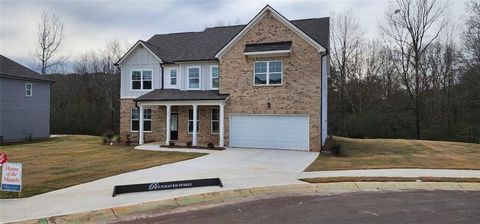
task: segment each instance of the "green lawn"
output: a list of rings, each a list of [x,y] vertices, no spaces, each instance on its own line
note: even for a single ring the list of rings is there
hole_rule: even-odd
[[[195,158],[206,154],[196,153],[164,152],[152,151],[135,150],[133,146],[128,146],[120,145],[110,146],[101,144],[102,138],[94,136],[67,136],[29,143],[17,144],[6,146],[0,146],[0,152],[5,152],[8,156],[9,162],[18,162],[23,163],[23,187],[21,195],[23,197],[31,196],[91,181],[127,172]],[[0,198],[5,198],[10,196],[5,192],[0,192]]]
[[[463,169],[480,169],[480,144],[473,144],[456,142],[434,141],[416,140],[394,139],[355,139],[340,137],[335,137],[335,142],[340,143],[344,156],[336,156],[328,154],[321,154],[305,171],[339,170],[358,169],[395,168],[440,168]]]

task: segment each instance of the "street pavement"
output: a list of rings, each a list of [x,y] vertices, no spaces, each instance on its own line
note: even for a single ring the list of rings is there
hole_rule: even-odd
[[[152,217],[135,219],[128,221],[116,222],[121,224],[132,223],[180,223],[184,224],[241,223],[258,224],[269,223],[281,224],[294,223],[300,224],[309,223],[327,223],[331,224],[342,223],[366,223],[370,224],[381,223],[430,223],[434,224],[461,223],[480,223],[480,191],[436,191],[419,190],[415,191],[382,191],[346,193],[327,195],[303,195],[274,197],[235,202],[222,203],[196,206],[183,211],[164,214]]]

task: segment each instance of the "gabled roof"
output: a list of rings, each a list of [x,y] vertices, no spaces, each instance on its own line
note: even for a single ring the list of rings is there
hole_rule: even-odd
[[[191,32],[164,34],[159,34],[155,35],[146,41],[139,41],[134,47],[141,43],[159,58],[164,63],[169,63],[187,61],[217,60],[216,55],[220,51],[240,33],[248,25],[237,25],[235,26],[227,26],[208,28],[200,32]],[[286,21],[291,24],[293,29],[297,29],[323,48],[329,49],[329,17],[317,18]],[[261,12],[267,9],[271,10],[276,13],[270,6],[266,6]],[[286,20],[283,16],[279,16],[284,20]],[[128,52],[119,62],[128,54]]]
[[[2,55],[0,55],[0,77],[4,77],[8,78],[19,79],[30,80],[42,82],[49,82],[53,83],[54,81],[45,77],[34,71],[33,71],[26,67],[21,65],[18,63]]]
[[[304,30],[298,26],[292,21],[290,21],[271,7],[270,5],[266,5],[247,25],[218,52],[215,56],[216,58],[220,58],[233,44],[250,30],[254,25],[258,23],[265,14],[269,12],[278,20],[286,26],[290,28],[291,30],[304,39],[307,43],[311,44],[315,48],[316,48],[318,52],[326,52],[328,48],[324,46],[318,41],[320,38],[314,39],[316,38],[311,37],[308,31]],[[319,32],[325,32],[327,35],[327,43],[328,41],[329,26],[328,28]],[[321,33],[316,32],[312,30],[316,35]]]
[[[158,51],[155,46],[153,46],[144,41],[140,40],[138,41],[119,59],[120,60],[113,65],[117,65],[119,64],[131,54],[134,50],[135,49],[140,46],[145,48],[148,51],[161,63],[164,61],[158,57],[157,53],[153,53],[157,51]]]

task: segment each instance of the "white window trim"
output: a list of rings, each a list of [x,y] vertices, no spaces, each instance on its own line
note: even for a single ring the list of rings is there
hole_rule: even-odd
[[[25,96],[29,97],[33,96],[33,85],[30,83],[25,83]],[[26,87],[30,85],[30,94],[27,93],[28,88]]]
[[[213,87],[213,68],[217,68],[218,74],[216,75],[218,75],[217,79],[218,77],[218,81],[220,76],[219,70],[219,66],[217,65],[211,65],[210,68],[210,89],[214,90],[218,90],[219,89],[218,87],[216,88]]]
[[[130,132],[132,133],[136,133],[140,132],[138,131],[133,130],[133,122],[134,120],[132,118],[133,110],[137,108],[133,108],[131,109],[130,118]],[[151,123],[152,124],[152,118],[148,119],[145,119],[144,117],[144,122],[146,121],[150,121]],[[146,131],[144,130],[145,133],[150,133],[153,131]],[[149,108],[145,109],[143,110],[152,110]],[[140,122],[140,118],[137,120]],[[152,116],[152,111],[151,114]],[[140,123],[138,124],[140,125]],[[151,128],[152,126],[151,124]]]
[[[193,109],[189,109],[188,108],[187,117],[188,115],[187,120],[187,133],[189,134],[193,134],[193,132],[190,132],[189,125],[190,127],[190,121],[192,121],[192,125],[194,120],[190,120],[190,110],[192,110],[192,114],[193,113]],[[200,117],[199,114],[200,116],[200,111],[197,107],[197,123],[198,121],[197,130],[197,135],[199,132]],[[193,127],[192,128],[193,130]]]
[[[130,86],[130,91],[150,91],[154,89],[153,85],[154,83],[154,78],[153,69],[131,69],[129,74]],[[143,71],[151,71],[152,77],[152,81],[151,79],[152,84],[152,88],[150,89],[144,89],[143,86]],[[141,78],[140,80],[141,84],[140,89],[133,89],[133,85],[132,74],[135,71],[140,71]]]
[[[283,64],[283,60],[261,60],[259,61],[254,61],[253,64],[253,85],[256,86],[279,86],[283,85],[283,71],[284,67]],[[269,67],[270,62],[281,62],[281,83],[279,84],[269,84],[269,78],[270,74]],[[266,84],[256,84],[255,81],[255,63],[257,63],[258,62],[266,62],[267,66],[266,75]]]
[[[202,74],[201,70],[201,66],[187,66],[186,70],[187,76],[187,80],[186,84],[187,90],[201,90],[201,89],[202,83],[201,85],[202,80],[201,78]],[[199,70],[199,87],[197,88],[190,88],[189,81],[190,83],[190,74],[189,72],[190,68],[198,68]]]
[[[169,86],[174,87],[178,87],[179,85],[179,73],[177,68],[172,68],[170,69],[169,70],[169,74],[168,74],[170,79],[168,80],[170,81]],[[175,76],[176,81],[176,84],[174,85],[171,84],[172,77],[171,74],[172,71],[175,71],[176,73],[176,78]]]
[[[215,135],[219,135],[220,131],[220,130],[217,132],[214,132],[213,129],[213,122],[215,121],[219,123],[219,126],[220,124],[220,108],[211,108],[210,121],[211,119],[211,134]],[[218,120],[213,120],[213,110],[218,110]],[[220,125],[219,127],[219,129],[220,129]]]

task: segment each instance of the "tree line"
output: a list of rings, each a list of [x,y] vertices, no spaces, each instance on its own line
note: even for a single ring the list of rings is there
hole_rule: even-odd
[[[335,135],[359,138],[406,138],[473,142],[480,143],[480,2],[472,1],[466,5],[467,15],[465,21],[465,29],[461,30],[450,22],[447,2],[435,0],[393,0],[389,2],[379,26],[380,32],[373,38],[368,38],[362,25],[352,11],[338,12],[331,16],[331,44],[330,49],[331,63],[331,73],[329,79],[329,131]],[[51,111],[51,129],[54,134],[88,134],[99,135],[109,130],[118,131],[120,103],[119,97],[120,87],[120,77],[118,68],[113,65],[128,49],[128,45],[123,45],[117,40],[108,41],[101,49],[88,51],[73,59],[73,72],[66,74],[54,74],[49,76],[57,82],[52,86]],[[67,57],[58,55],[64,36],[63,24],[55,16],[44,13],[38,31],[38,50],[32,53],[43,74],[58,72],[58,66],[65,62]]]
[[[395,0],[390,2],[380,25],[380,32],[375,39],[367,39],[358,20],[351,11],[336,14],[332,17],[331,36],[331,75],[329,81],[329,130],[336,135],[361,138],[407,138],[475,142],[480,143],[480,3],[472,1],[467,4],[468,17],[465,22],[465,31],[458,31],[447,12],[448,6],[446,2],[431,0]],[[461,41],[455,41],[455,34],[461,32]]]

